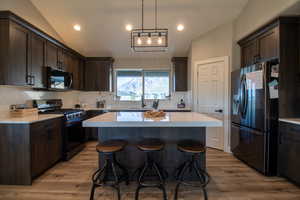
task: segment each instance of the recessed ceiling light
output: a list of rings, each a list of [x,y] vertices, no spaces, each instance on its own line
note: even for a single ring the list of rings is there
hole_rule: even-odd
[[[81,30],[81,26],[78,24],[77,24],[73,26],[74,30],[79,31]]]
[[[178,24],[180,25],[177,25],[177,30],[179,31],[183,31],[184,30],[184,26],[182,24]]]
[[[130,24],[126,25],[126,29],[127,31],[131,31],[132,30],[132,26],[133,25]]]

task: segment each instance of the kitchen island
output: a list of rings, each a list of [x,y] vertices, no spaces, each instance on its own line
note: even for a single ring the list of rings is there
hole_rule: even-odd
[[[163,151],[159,152],[156,158],[160,164],[169,174],[169,178],[172,179],[174,171],[186,158],[185,155],[177,150],[177,143],[182,140],[196,140],[205,146],[206,136],[206,127],[219,127],[223,125],[221,121],[203,114],[192,112],[167,112],[165,117],[157,118],[145,118],[143,112],[110,112],[87,120],[82,123],[84,127],[98,127],[98,139],[100,143],[111,139],[120,139],[128,141],[128,145],[124,151],[118,153],[118,158],[120,162],[124,164],[131,174],[142,165],[145,160],[145,154],[137,149],[136,144],[143,139],[152,138],[158,138],[165,142],[165,147]],[[205,160],[205,153],[200,158],[201,164],[201,168],[205,169],[206,165]],[[99,155],[99,165],[103,164],[103,156]]]

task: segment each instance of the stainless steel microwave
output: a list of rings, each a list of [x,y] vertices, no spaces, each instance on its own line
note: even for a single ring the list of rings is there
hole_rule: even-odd
[[[47,67],[48,88],[48,89],[53,90],[67,90],[71,88],[72,86],[72,81],[73,77],[72,73],[66,72],[51,68],[52,67]]]

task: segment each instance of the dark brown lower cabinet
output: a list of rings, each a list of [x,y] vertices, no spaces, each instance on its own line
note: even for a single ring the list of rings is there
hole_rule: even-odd
[[[280,122],[279,146],[278,161],[278,171],[279,175],[285,177],[295,183],[299,185],[300,185],[300,175],[299,171],[300,167],[300,162],[299,158],[300,152],[300,125],[292,124],[290,123]]]
[[[98,140],[98,128],[84,128],[86,137],[87,137],[87,140]],[[103,111],[99,110],[91,110],[87,111],[87,118],[89,119],[95,117],[104,113]]]
[[[62,118],[58,118],[54,119],[48,120],[31,124],[0,124],[0,184],[15,185],[30,185],[33,179],[43,173],[47,169],[61,159],[62,151]]]

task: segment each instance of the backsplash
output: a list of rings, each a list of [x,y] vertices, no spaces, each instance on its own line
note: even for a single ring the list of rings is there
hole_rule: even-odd
[[[81,92],[78,99],[79,103],[83,104],[87,104],[88,107],[94,107],[96,106],[96,102],[100,100],[105,100],[106,104],[106,106],[111,107],[138,107],[142,104],[141,103],[140,101],[132,102],[134,101],[116,101],[115,99],[115,95],[114,93],[106,92]],[[168,100],[164,100],[160,101],[160,107],[171,108],[177,107],[177,104],[181,101],[179,100],[184,99],[188,108],[189,107],[191,106],[191,100],[190,96],[191,96],[189,92],[174,92],[176,93],[172,93],[171,98]],[[152,100],[147,100],[144,102],[148,105],[152,105]]]
[[[30,88],[25,87],[5,86],[0,86],[0,117],[8,115],[9,110],[9,106],[13,104],[30,104],[33,99],[63,99],[63,106],[66,108],[74,107],[75,104],[82,103],[86,104],[89,107],[96,107],[96,101],[101,100],[106,100],[106,106],[115,107],[138,107],[141,105],[141,101],[134,102],[130,102],[114,101],[114,93],[106,92],[89,92],[75,91],[61,92],[39,91],[33,90]],[[191,96],[189,92],[176,92],[171,95],[170,100],[166,100],[160,101],[160,107],[171,108],[176,107],[182,97],[185,100],[187,107],[191,107]],[[152,101],[146,101],[146,105],[152,105]]]
[[[37,91],[33,90],[30,88],[23,87],[7,86],[0,86],[0,116],[5,116],[7,115],[9,110],[9,106],[13,104],[21,104],[30,103],[32,99],[46,99],[57,98],[57,93],[55,92],[41,91]]]

